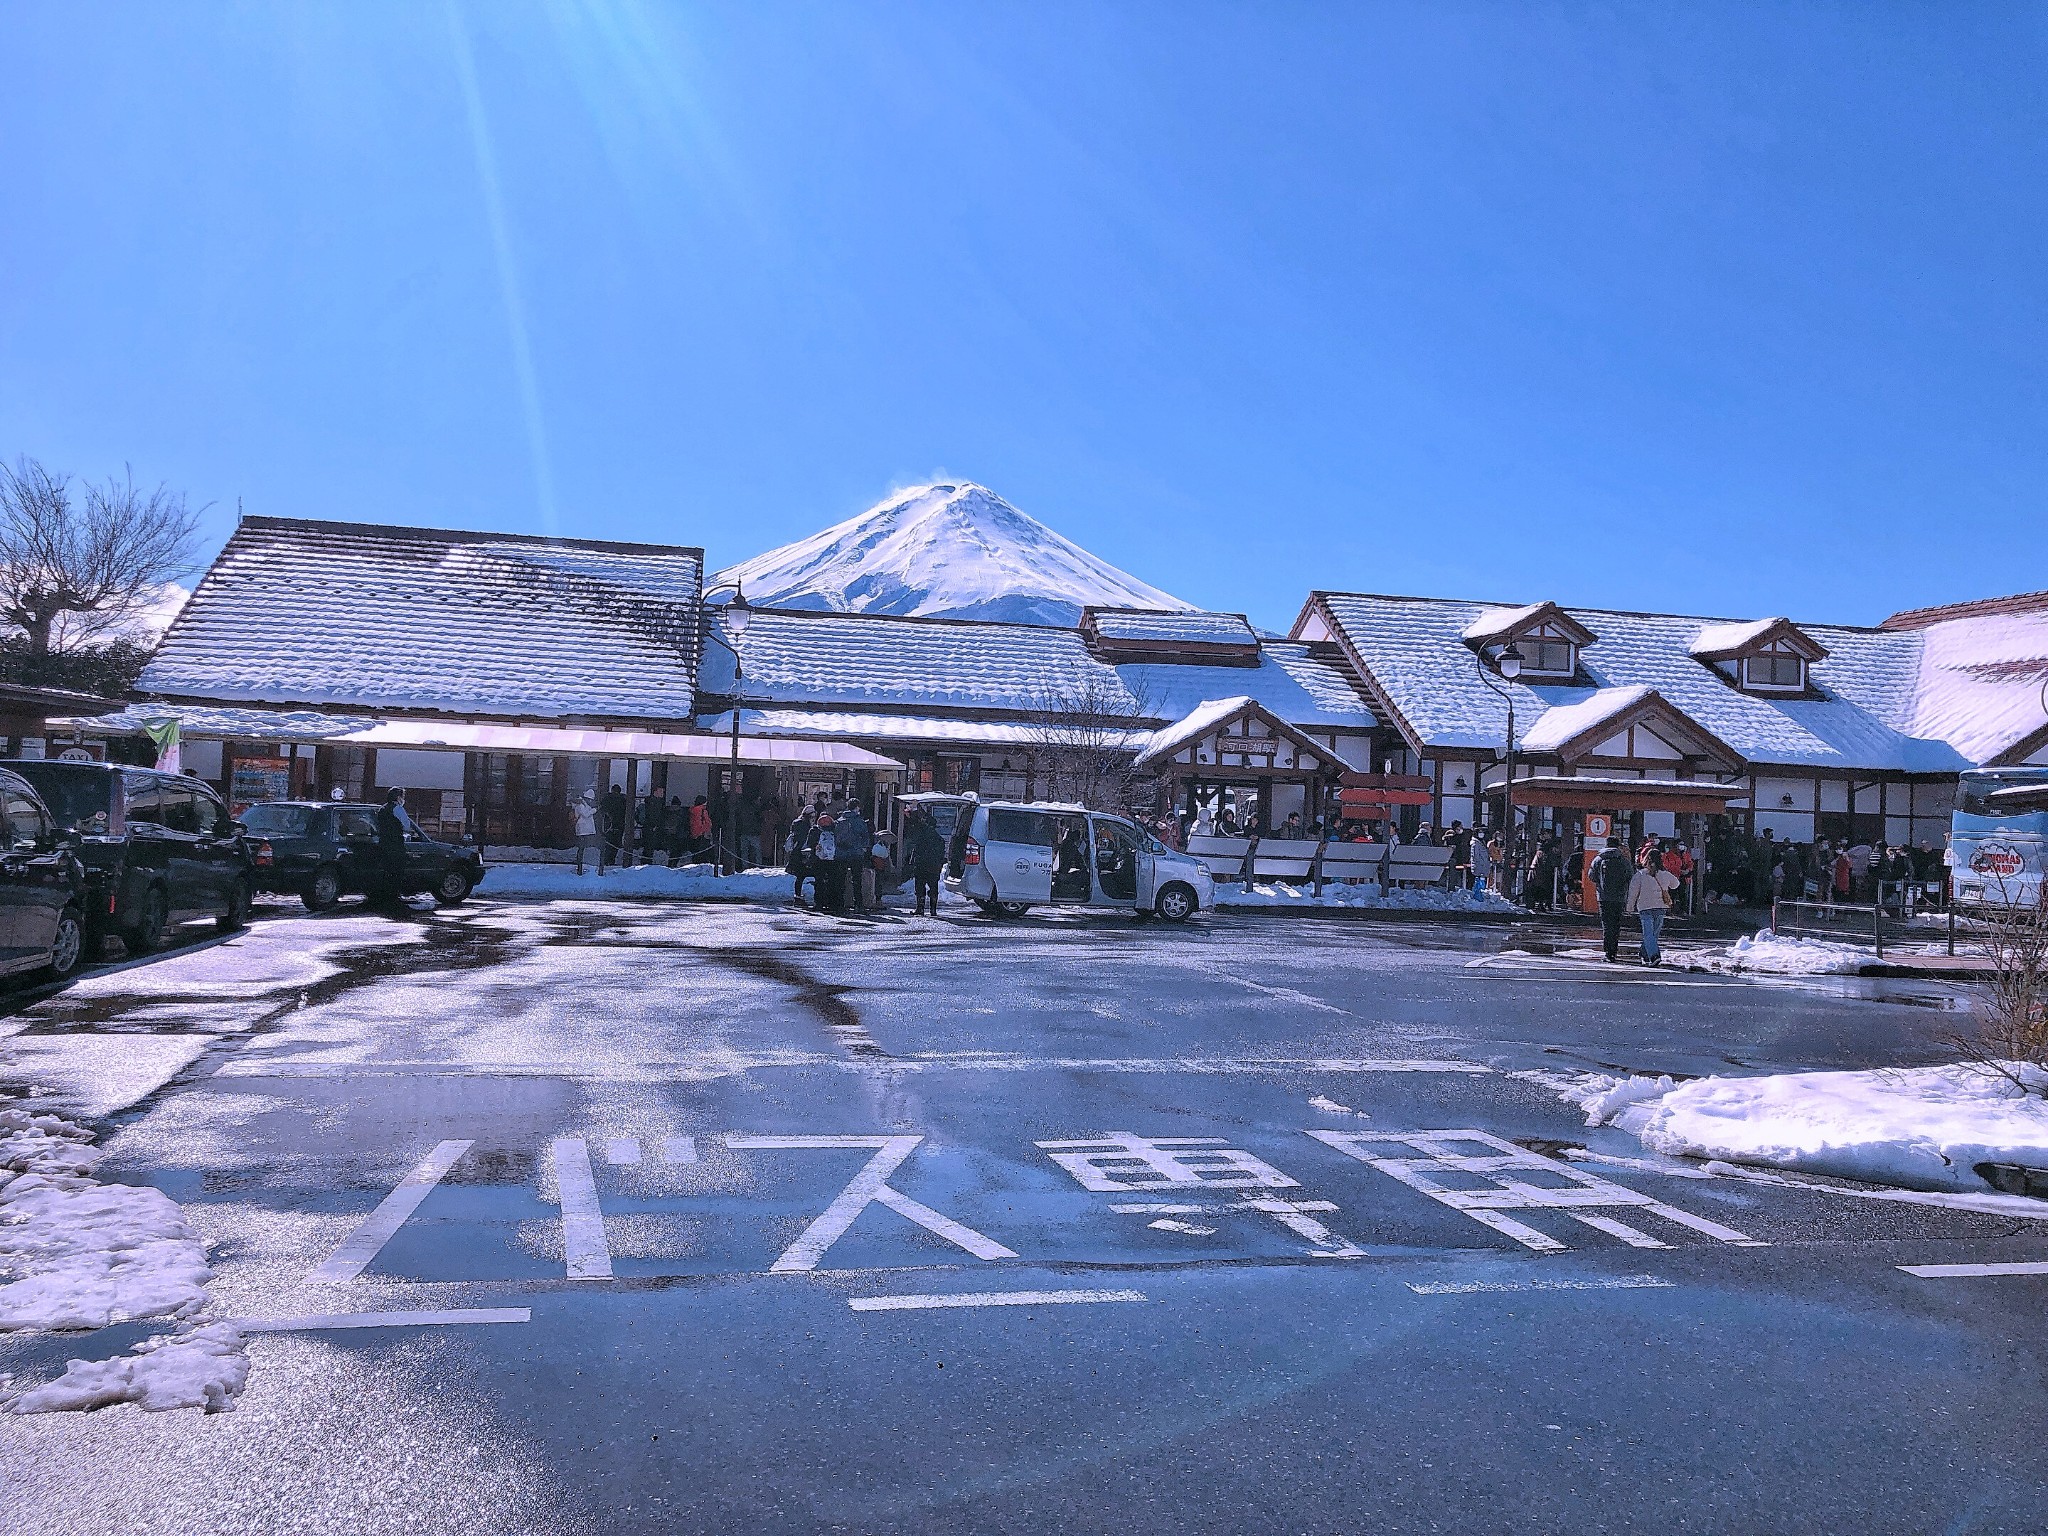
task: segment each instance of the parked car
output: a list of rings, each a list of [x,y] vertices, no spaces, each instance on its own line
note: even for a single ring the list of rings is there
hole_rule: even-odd
[[[132,954],[157,949],[170,927],[209,917],[225,932],[246,923],[254,890],[252,855],[242,833],[223,802],[206,784],[187,776],[119,765],[19,759],[0,764],[29,782],[59,827],[78,834],[77,857],[85,868],[85,934],[91,951],[110,933],[120,935]]]
[[[328,909],[345,894],[367,894],[378,881],[377,806],[347,802],[273,801],[248,806],[242,822],[254,843],[259,890],[298,895],[312,911]],[[475,849],[436,841],[414,831],[406,840],[402,893],[431,893],[439,904],[452,905],[463,901],[485,876],[482,861]]]
[[[39,974],[45,979],[62,980],[76,970],[85,951],[84,926],[86,891],[85,871],[75,852],[77,836],[59,827],[27,779],[0,769],[0,975]]]
[[[1036,904],[1123,909],[1180,922],[1213,903],[1214,886],[1207,868],[1196,860],[1171,849],[1127,819],[1070,805],[989,801],[973,807],[961,845],[960,875],[948,882],[991,914],[1020,915]]]

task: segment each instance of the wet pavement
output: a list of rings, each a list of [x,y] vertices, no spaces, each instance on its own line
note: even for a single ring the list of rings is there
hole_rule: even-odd
[[[1543,1078],[1582,1070],[1705,1073],[1938,1061],[1956,994],[1928,981],[1776,981],[1611,969],[1563,954],[1520,954],[1506,928],[1220,916],[1178,928],[1078,917],[837,920],[749,907],[476,903],[450,913],[274,915],[243,936],[94,976],[0,1019],[0,1085],[92,1121],[114,1152],[102,1174],[162,1187],[214,1246],[216,1311],[269,1323],[236,1412],[62,1415],[0,1421],[0,1531],[2036,1531],[2048,1527],[2040,1454],[2043,1278],[1920,1279],[1898,1266],[2048,1260],[2048,1222],[1831,1188],[1777,1188],[1663,1164],[1616,1131],[1588,1130]],[[0,1339],[0,1371],[42,1381],[71,1356],[111,1357],[154,1329],[129,1325],[83,1336]]]

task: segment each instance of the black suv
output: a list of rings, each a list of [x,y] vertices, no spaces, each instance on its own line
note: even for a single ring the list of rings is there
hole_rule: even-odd
[[[245,924],[255,886],[250,848],[224,803],[208,786],[190,777],[141,768],[55,760],[11,760],[2,765],[30,783],[59,826],[78,833],[78,857],[85,867],[87,942],[95,949],[107,934],[119,934],[132,954],[156,949],[172,925],[210,916],[224,932]]]
[[[84,951],[85,874],[74,851],[76,836],[57,827],[31,785],[18,775],[0,769],[0,976],[36,972],[46,979],[62,980],[77,969]]]
[[[319,911],[331,906],[344,894],[367,894],[381,882],[375,806],[347,802],[275,801],[250,805],[242,822],[255,846],[256,873],[260,890],[299,895],[309,909]],[[401,893],[430,892],[438,904],[453,905],[464,900],[485,875],[481,859],[474,849],[436,841],[414,831],[406,838]]]

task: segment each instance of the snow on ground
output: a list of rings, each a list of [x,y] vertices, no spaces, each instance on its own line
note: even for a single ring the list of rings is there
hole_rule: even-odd
[[[515,864],[491,866],[478,895],[488,898],[505,897],[552,899],[574,898],[618,900],[660,898],[689,899],[717,898],[789,901],[793,888],[792,878],[779,868],[758,868],[727,876],[719,875],[711,865],[643,866],[610,869],[601,878],[593,871],[578,876],[573,864]]]
[[[2048,1167],[2048,1070],[2019,1068],[2035,1091],[2027,1094],[1991,1069],[1957,1064],[1926,1068],[1780,1074],[1745,1078],[1710,1077],[1682,1083],[1662,1078],[1585,1075],[1558,1090],[1586,1110],[1588,1125],[1614,1125],[1637,1136],[1646,1148],[1663,1154],[1783,1168],[1932,1190],[1982,1193],[1989,1185],[1974,1169],[1983,1162]]]
[[[1872,951],[1857,946],[1826,940],[1777,935],[1767,927],[1754,936],[1741,938],[1728,948],[1704,951],[1687,957],[1689,963],[1703,969],[1723,972],[1786,975],[1854,975],[1876,959]]]
[[[1272,882],[1256,882],[1246,888],[1229,885],[1218,885],[1215,904],[1221,908],[1291,908],[1337,910],[1418,910],[1508,914],[1521,910],[1494,892],[1453,891],[1437,887],[1398,887],[1385,892],[1375,883],[1348,884],[1337,882],[1326,884],[1319,898],[1311,887]]]
[[[102,1361],[72,1359],[60,1378],[22,1393],[6,1403],[7,1411],[18,1414],[91,1409],[132,1401],[148,1412],[190,1407],[219,1412],[233,1407],[233,1399],[245,1386],[250,1366],[243,1335],[232,1323],[210,1323],[172,1334],[155,1336],[139,1344],[131,1354]]]

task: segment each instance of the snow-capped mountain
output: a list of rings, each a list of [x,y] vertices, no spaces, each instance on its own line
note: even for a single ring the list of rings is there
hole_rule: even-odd
[[[788,608],[970,618],[1061,625],[1075,624],[1084,604],[1184,610],[1192,606],[1136,579],[1099,559],[980,485],[962,482],[922,486],[897,493],[857,517],[718,573],[714,581],[741,581],[750,603]]]

